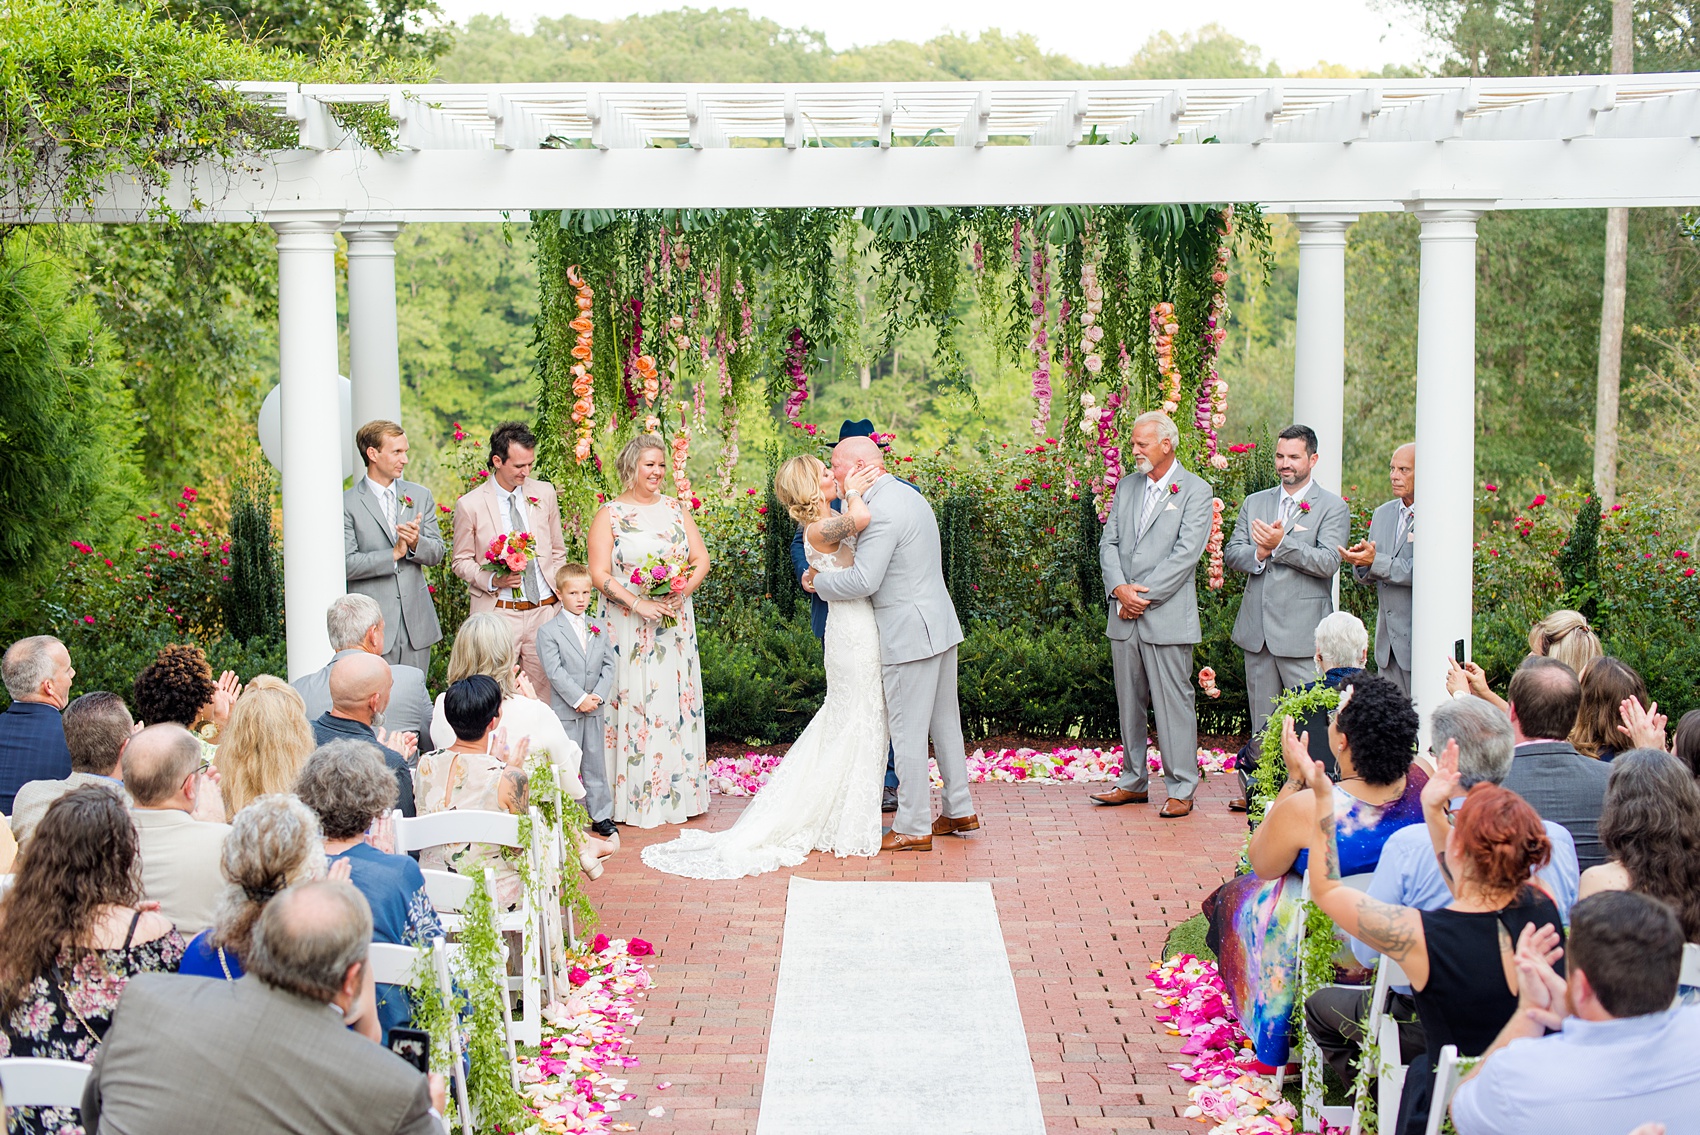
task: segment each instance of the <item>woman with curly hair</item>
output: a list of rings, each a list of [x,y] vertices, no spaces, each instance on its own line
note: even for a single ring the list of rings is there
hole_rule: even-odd
[[[1552,899],[1532,884],[1533,873],[1550,860],[1551,844],[1538,814],[1518,794],[1487,781],[1471,786],[1456,813],[1448,809],[1459,792],[1458,747],[1450,743],[1421,794],[1422,813],[1454,901],[1442,909],[1425,911],[1384,903],[1341,882],[1345,869],[1337,835],[1343,828],[1325,768],[1300,753],[1297,763],[1311,800],[1312,856],[1325,868],[1311,871],[1311,899],[1341,930],[1399,963],[1410,983],[1425,1036],[1426,1052],[1408,1067],[1397,1127],[1388,1129],[1409,1134],[1425,1130],[1436,1062],[1444,1045],[1455,1045],[1461,1056],[1481,1056],[1518,1007],[1518,972],[1512,958],[1525,941],[1556,965],[1562,953],[1561,917]]]
[[[234,672],[226,671],[216,680],[201,647],[189,644],[170,644],[161,649],[154,660],[135,678],[133,697],[137,720],[146,724],[177,723],[216,745],[219,732],[224,729],[234,704],[241,692],[241,686]]]
[[[1341,777],[1331,788],[1340,832],[1343,870],[1349,875],[1373,871],[1388,838],[1398,829],[1421,821],[1420,795],[1428,777],[1421,767],[1413,765],[1420,723],[1409,698],[1390,681],[1361,671],[1347,675],[1340,683],[1341,700],[1327,723],[1328,748],[1336,760]],[[1258,876],[1269,881],[1306,868],[1315,804],[1301,777],[1299,757],[1307,756],[1308,735],[1297,737],[1290,722],[1283,723],[1283,754],[1289,776],[1253,836],[1248,849],[1249,862]]]
[[[261,674],[249,682],[231,710],[215,762],[227,823],[252,801],[263,795],[290,792],[304,762],[315,747],[313,730],[306,717],[304,699],[292,686],[273,676]]]
[[[1582,872],[1579,899],[1603,890],[1632,890],[1664,901],[1677,913],[1687,942],[1700,944],[1700,790],[1687,766],[1670,754],[1654,749],[1633,749],[1614,760],[1599,823],[1600,838],[1609,856],[1608,861]]]
[[[184,953],[184,942],[169,920],[154,910],[143,910],[137,834],[122,800],[105,787],[87,786],[70,791],[49,806],[19,862],[15,882],[0,903],[0,1057],[41,1057],[91,1062],[129,977],[138,972],[176,972]],[[80,1130],[75,1111],[59,1109],[13,1111],[14,1131],[29,1133]]]
[[[328,864],[320,837],[320,823],[313,811],[292,795],[272,794],[258,797],[236,815],[222,845],[221,871],[227,883],[214,924],[190,941],[180,972],[194,976],[234,980],[241,977],[254,926],[270,898],[297,883],[325,878]]]

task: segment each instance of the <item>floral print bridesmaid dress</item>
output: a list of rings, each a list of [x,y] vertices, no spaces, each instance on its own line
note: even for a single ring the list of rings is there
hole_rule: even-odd
[[[685,821],[707,810],[709,800],[702,684],[692,601],[687,598],[676,627],[654,626],[612,604],[606,604],[605,622],[617,662],[613,696],[605,712],[606,753],[611,763],[615,821],[643,828]],[[615,500],[608,505],[613,531],[612,574],[630,590],[630,575],[649,555],[685,560],[689,553],[687,531],[678,501],[663,495],[656,503],[639,506]]]

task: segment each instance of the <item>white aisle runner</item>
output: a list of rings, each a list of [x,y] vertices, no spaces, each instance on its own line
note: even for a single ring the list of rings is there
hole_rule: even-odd
[[[783,944],[756,1135],[889,1135],[893,1132],[923,1132],[929,1135],[1042,1135],[1045,1129],[1016,994],[989,883],[824,882],[791,877]]]

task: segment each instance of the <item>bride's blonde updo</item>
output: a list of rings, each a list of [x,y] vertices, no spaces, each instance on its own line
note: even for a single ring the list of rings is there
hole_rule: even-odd
[[[828,508],[820,483],[826,465],[813,456],[804,455],[789,459],[781,465],[774,479],[774,491],[780,502],[786,506],[789,515],[797,525],[804,527],[827,514]]]

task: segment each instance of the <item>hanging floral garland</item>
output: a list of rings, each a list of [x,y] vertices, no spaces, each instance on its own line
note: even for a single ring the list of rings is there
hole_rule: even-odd
[[[1219,229],[1220,241],[1215,250],[1215,264],[1211,279],[1214,286],[1201,343],[1202,360],[1207,376],[1200,389],[1197,414],[1201,420],[1195,423],[1205,436],[1205,450],[1211,466],[1218,470],[1228,469],[1229,458],[1218,450],[1219,432],[1226,424],[1228,385],[1217,372],[1216,361],[1226,336],[1225,324],[1227,307],[1224,289],[1228,279],[1227,266],[1232,253],[1226,242],[1233,232],[1233,205],[1228,205],[1222,211]]]
[[[681,401],[679,405],[680,415],[680,427],[672,441],[672,473],[677,499],[682,502],[688,502],[692,509],[700,508],[700,501],[692,494],[692,485],[687,472],[687,466],[691,436],[691,403]]]
[[[575,397],[571,413],[577,432],[573,453],[576,461],[581,464],[590,458],[592,446],[591,436],[595,425],[594,383],[591,373],[593,357],[593,291],[582,279],[577,264],[567,270],[568,281],[576,291],[577,315],[569,325],[577,334],[577,341],[570,352],[575,361],[571,368],[573,378],[572,389]]]
[[[1032,391],[1037,406],[1032,425],[1035,436],[1044,437],[1050,420],[1052,393],[1047,325],[1047,302],[1049,291],[1049,273],[1046,242],[1036,229],[1029,229],[1030,255],[1031,299],[1030,303],[1032,337],[1028,348],[1036,354],[1036,366],[1032,373]]]
[[[784,417],[789,422],[796,422],[803,405],[808,399],[808,378],[805,367],[809,348],[808,340],[800,327],[792,327],[787,337],[788,343],[785,352],[785,362],[786,374],[793,387],[786,396],[784,404]]]
[[[1208,558],[1207,585],[1211,590],[1220,590],[1224,585],[1223,536],[1223,526],[1224,502],[1220,497],[1213,497],[1211,527],[1206,547]]]

